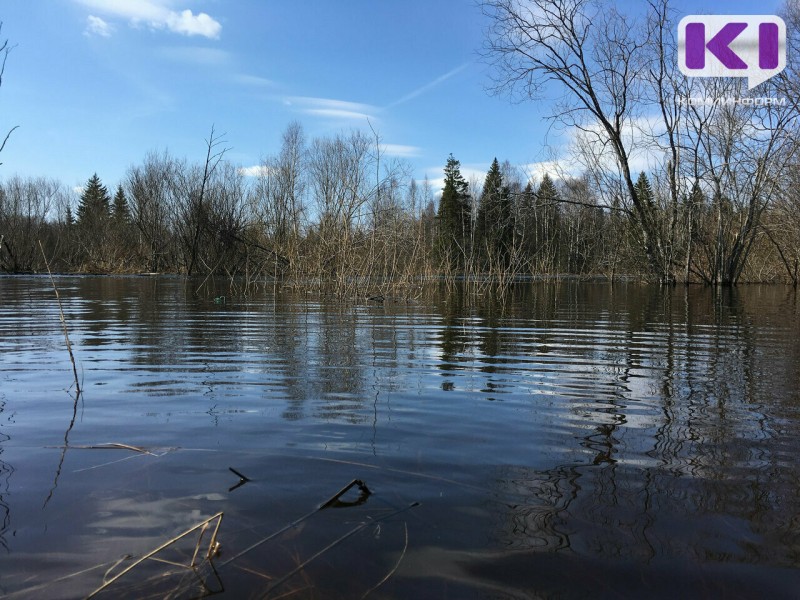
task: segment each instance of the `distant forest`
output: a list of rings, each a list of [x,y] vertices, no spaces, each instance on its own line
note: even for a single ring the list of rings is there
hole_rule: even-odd
[[[800,131],[798,121],[800,94],[800,9],[791,2],[783,13],[788,32],[786,69],[750,91],[744,78],[688,78],[677,70],[677,27],[667,0],[650,0],[638,21],[588,0],[489,0],[482,4],[489,26],[483,54],[494,70],[494,91],[531,101],[560,88],[563,96],[551,117],[574,133],[570,169],[557,168],[537,178],[495,158],[483,180],[467,181],[455,156],[448,157],[442,187],[414,180],[406,163],[383,156],[380,135],[356,130],[308,140],[299,122],[287,125],[278,154],[264,160],[256,174],[244,172],[226,160],[226,140],[213,129],[205,142],[205,159],[196,163],[155,151],[130,167],[121,185],[109,191],[96,173],[87,180],[79,199],[62,184],[45,178],[4,177],[0,183],[0,270],[12,273],[53,271],[96,273],[177,273],[205,277],[221,275],[248,285],[276,278],[287,283],[328,285],[342,296],[409,284],[429,278],[509,282],[521,276],[561,275],[627,277],[670,284],[683,281],[722,286],[743,282],[798,283],[800,260]],[[640,156],[649,157],[646,173],[633,168]]]

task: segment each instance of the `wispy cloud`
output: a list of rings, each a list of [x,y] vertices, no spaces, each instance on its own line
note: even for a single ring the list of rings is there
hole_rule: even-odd
[[[347,121],[362,121],[369,120],[374,122],[378,120],[377,114],[381,112],[379,108],[368,104],[331,99],[308,97],[289,97],[284,100],[285,105],[292,107],[298,111],[309,115]]]
[[[422,86],[403,96],[389,105],[389,108],[405,103],[418,97],[426,93],[469,67],[471,63],[464,63]]]
[[[109,37],[113,34],[113,28],[109,23],[105,22],[102,18],[91,15],[87,16],[87,27],[83,34],[89,37],[94,36]]]
[[[244,85],[256,87],[271,87],[275,85],[275,82],[267,78],[245,74],[238,74],[233,77],[235,82]]]
[[[381,149],[385,155],[390,156],[404,158],[410,158],[418,156],[421,154],[421,149],[415,146],[394,144],[382,144]]]
[[[145,24],[154,29],[163,29],[186,36],[202,36],[208,38],[215,39],[219,37],[222,27],[220,23],[206,13],[194,14],[190,9],[178,10],[172,10],[169,0],[74,0],[77,2],[109,17],[126,19],[133,25]]]

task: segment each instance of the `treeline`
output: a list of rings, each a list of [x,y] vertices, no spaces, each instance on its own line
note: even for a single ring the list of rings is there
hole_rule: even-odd
[[[367,293],[381,286],[404,285],[430,277],[506,283],[520,276],[557,275],[632,277],[669,284],[681,281],[727,286],[741,281],[799,283],[800,255],[800,4],[787,2],[781,13],[787,23],[786,68],[749,91],[744,77],[686,77],[678,68],[677,22],[668,0],[648,0],[635,15],[626,15],[593,0],[481,0],[489,24],[483,55],[494,68],[495,91],[541,100],[545,92],[563,92],[550,115],[573,136],[569,168],[535,179],[496,159],[483,179],[467,182],[455,157],[448,158],[442,189],[411,179],[408,165],[384,156],[378,135],[354,131],[307,141],[297,122],[286,128],[279,153],[263,161],[255,174],[227,162],[224,141],[211,129],[203,162],[192,163],[165,153],[152,153],[131,168],[115,190],[109,191],[95,175],[87,183],[78,201],[58,181],[12,177],[0,183],[0,270],[10,272],[44,271],[47,261],[55,270],[85,272],[169,272],[205,277],[220,274],[245,285],[268,280],[324,285],[343,295]],[[0,44],[0,76],[9,47]],[[633,165],[649,164],[646,174]]]
[[[465,181],[458,161],[451,155],[444,170],[443,189],[411,179],[407,164],[384,157],[379,140],[357,131],[306,141],[301,125],[292,122],[284,131],[280,153],[263,161],[254,175],[226,161],[224,143],[214,130],[206,141],[204,161],[193,164],[165,153],[152,153],[131,168],[115,190],[108,190],[96,173],[88,180],[79,197],[58,182],[42,178],[11,177],[0,184],[0,269],[6,272],[43,272],[47,263],[55,271],[95,273],[178,273],[200,276],[222,275],[245,286],[276,279],[291,283],[327,285],[340,295],[356,295],[434,278],[508,282],[519,276],[564,275],[648,278],[651,273],[636,217],[622,202],[605,202],[606,192],[590,173],[578,178],[544,176],[536,182],[506,162],[493,161],[483,181]],[[677,203],[673,244],[683,249],[674,270],[678,279],[709,283],[721,237],[733,235],[720,227],[747,218],[746,209],[722,196],[708,197],[699,185]],[[776,197],[759,215],[759,234],[752,240],[742,272],[742,281],[797,282],[800,253],[800,213],[795,193]],[[651,206],[668,205],[669,185],[663,179],[640,173],[635,185],[637,198]],[[794,187],[793,171],[786,173],[785,190]]]

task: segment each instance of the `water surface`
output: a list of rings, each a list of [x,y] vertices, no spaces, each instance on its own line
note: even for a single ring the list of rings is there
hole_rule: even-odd
[[[192,571],[149,560],[112,584],[98,597],[192,597],[218,591],[218,597],[369,598],[445,598],[796,597],[800,584],[800,311],[794,291],[781,287],[747,287],[724,291],[568,282],[523,284],[507,299],[433,289],[414,300],[342,304],[274,290],[215,303],[225,289],[201,292],[181,278],[57,277],[83,392],[77,400],[53,289],[47,277],[0,277],[0,596],[46,598],[84,597],[126,566],[199,522],[221,511],[220,555]],[[188,538],[158,557],[177,563],[190,563],[196,538]],[[315,510],[355,478],[362,481],[372,494],[350,490],[333,507]],[[107,444],[135,446],[146,453]],[[242,482],[231,467],[251,480]]]

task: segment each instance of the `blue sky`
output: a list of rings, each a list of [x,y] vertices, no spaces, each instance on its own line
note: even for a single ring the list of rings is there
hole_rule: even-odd
[[[15,46],[8,59],[0,97],[0,133],[19,124],[0,158],[0,180],[12,175],[53,177],[72,187],[82,185],[95,171],[110,189],[123,179],[128,166],[140,163],[150,150],[167,150],[176,157],[199,161],[204,155],[204,141],[213,125],[226,136],[229,160],[246,169],[279,150],[282,130],[294,119],[302,124],[308,139],[358,128],[368,130],[367,117],[379,134],[388,154],[408,159],[415,178],[437,181],[449,152],[459,159],[466,174],[483,175],[494,157],[521,166],[548,160],[564,139],[548,130],[549,102],[517,103],[487,94],[488,68],[479,57],[486,23],[474,0],[51,0],[0,0],[1,36]],[[774,13],[781,2],[677,2],[679,13]],[[637,10],[638,2],[617,2],[619,9]]]

